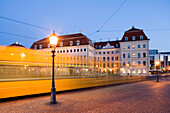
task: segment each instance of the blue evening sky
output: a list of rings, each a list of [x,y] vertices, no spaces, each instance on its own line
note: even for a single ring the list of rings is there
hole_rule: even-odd
[[[124,0],[0,0],[0,15],[9,18],[14,19],[32,24],[51,29],[53,29],[57,32],[61,32],[65,34],[69,33],[78,32],[82,29],[82,33],[86,35],[94,41],[100,41],[100,39],[107,41],[109,37],[112,40],[116,40],[116,37],[121,38],[124,32],[134,26],[141,29],[144,29],[145,34],[150,38],[150,49],[158,49],[161,51],[170,51],[169,40],[170,42],[170,30],[166,30],[150,31],[146,29],[170,29],[170,0],[128,0],[103,28],[100,30],[125,30],[123,31],[105,32],[101,32],[89,35],[89,33],[97,31],[120,5]],[[31,39],[3,34],[0,33],[0,39],[1,37],[0,45],[8,45],[17,41],[22,43],[25,47],[30,47],[32,43],[49,35],[53,32],[50,31],[36,28],[13,22],[6,20],[0,18],[0,31],[23,35],[36,38],[37,39]]]

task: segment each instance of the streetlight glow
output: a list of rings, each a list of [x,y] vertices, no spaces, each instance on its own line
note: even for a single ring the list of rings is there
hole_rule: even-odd
[[[51,34],[49,37],[50,45],[54,46],[57,45],[58,40],[57,36],[53,30],[52,36]]]
[[[161,61],[155,61],[155,65],[158,66],[159,66],[160,62]]]

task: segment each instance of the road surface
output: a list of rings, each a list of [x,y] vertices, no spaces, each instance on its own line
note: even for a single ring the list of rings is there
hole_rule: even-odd
[[[116,86],[112,86],[93,89],[84,90],[57,94],[57,98],[58,104],[53,105],[49,104],[50,100],[50,95],[23,99],[4,102],[0,102],[0,112],[4,113],[8,113],[12,112],[21,113],[25,112],[32,113],[36,112],[41,113],[46,113],[44,112],[53,113],[73,113],[71,112],[78,113],[84,112],[93,113],[147,113],[170,113],[170,78],[165,78],[164,80],[160,80],[159,84],[158,82],[157,84],[156,80],[139,82],[135,83]]]

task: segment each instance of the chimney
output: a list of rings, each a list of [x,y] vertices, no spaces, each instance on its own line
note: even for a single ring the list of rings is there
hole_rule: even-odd
[[[110,41],[110,38],[108,38],[108,41]]]
[[[102,42],[102,39],[100,39],[100,42]]]
[[[80,30],[80,33],[82,33],[82,30]]]

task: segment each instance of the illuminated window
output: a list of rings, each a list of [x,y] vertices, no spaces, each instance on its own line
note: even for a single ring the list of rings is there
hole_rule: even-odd
[[[135,53],[133,53],[133,57],[135,58]]]
[[[133,49],[135,49],[135,45],[133,45]]]
[[[78,39],[77,41],[77,45],[80,45],[80,41]]]
[[[133,66],[135,66],[135,61],[133,61]]]
[[[125,49],[125,46],[123,46],[123,49]]]
[[[74,45],[73,44],[73,41],[70,41],[70,46]]]
[[[141,62],[139,60],[138,62],[138,66],[140,66]]]
[[[126,64],[124,60],[123,65],[124,67]]]
[[[34,45],[34,49],[37,49],[37,45]]]
[[[63,45],[63,42],[60,42],[60,47],[64,46]]]
[[[48,48],[50,48],[50,44],[48,44]]]

